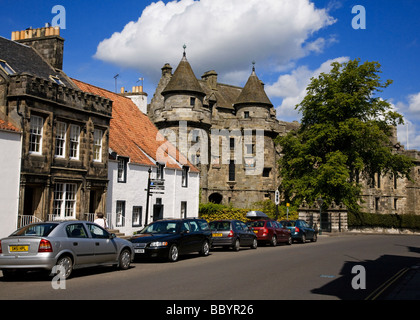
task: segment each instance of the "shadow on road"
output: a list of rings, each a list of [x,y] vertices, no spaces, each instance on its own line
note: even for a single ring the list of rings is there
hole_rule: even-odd
[[[384,255],[375,260],[355,261],[346,261],[343,266],[340,272],[340,277],[319,288],[310,291],[315,294],[334,296],[343,300],[363,300],[370,296],[371,294],[400,271],[405,268],[409,268],[420,263],[420,258],[415,257],[392,255]],[[358,267],[354,269],[352,268],[356,266],[360,266],[364,267],[365,273],[365,289],[361,288],[357,288],[361,283],[363,275]],[[420,248],[412,247],[407,247],[409,252],[420,253]],[[393,287],[391,286],[377,298],[379,300]],[[353,288],[352,283],[356,285],[356,289]]]

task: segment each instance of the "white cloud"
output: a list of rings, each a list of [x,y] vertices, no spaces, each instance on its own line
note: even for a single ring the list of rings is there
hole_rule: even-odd
[[[301,66],[292,71],[290,74],[281,75],[276,82],[270,85],[266,86],[266,91],[270,98],[282,98],[282,104],[276,107],[277,114],[277,118],[288,121],[297,120],[301,117],[295,107],[302,101],[306,94],[306,89],[313,77],[317,77],[322,73],[328,73],[331,69],[331,63],[336,62],[343,63],[349,61],[349,57],[340,57],[338,58],[329,60],[325,62],[316,70],[311,70],[306,66]]]
[[[226,78],[234,79],[233,74],[240,74],[245,70],[249,72],[251,61],[256,59],[258,68],[278,70],[289,63],[312,52],[320,52],[329,40],[313,37],[315,32],[336,22],[325,9],[318,9],[308,0],[198,0],[179,0],[165,4],[161,1],[151,4],[145,8],[139,19],[128,23],[122,31],[114,33],[111,37],[102,41],[98,46],[95,58],[124,67],[133,68],[150,77],[160,77],[160,68],[168,61],[175,68],[182,57],[182,45],[187,44],[187,56],[198,77],[205,71],[214,69],[222,75],[227,74]]]
[[[397,112],[401,113],[404,117],[405,125],[398,125],[397,130],[398,140],[404,145],[406,149],[413,149],[420,150],[420,124],[419,120],[420,110],[420,92],[418,93],[409,95],[407,98],[408,103],[401,102],[397,102],[395,106]]]

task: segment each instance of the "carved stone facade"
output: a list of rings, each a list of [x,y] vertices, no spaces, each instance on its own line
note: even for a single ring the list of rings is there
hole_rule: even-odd
[[[55,54],[56,43],[60,34],[46,35],[50,28],[43,28],[38,33],[30,29],[18,33],[23,37],[13,36],[17,41],[0,38],[0,60],[7,64],[5,68],[0,68],[0,117],[13,124],[22,131],[22,148],[19,215],[32,216],[42,220],[53,219],[83,219],[88,212],[105,212],[108,177],[108,142],[109,126],[112,113],[112,101],[108,99],[81,91],[66,74],[57,68],[62,65],[62,53]],[[24,37],[23,45],[17,42]]]

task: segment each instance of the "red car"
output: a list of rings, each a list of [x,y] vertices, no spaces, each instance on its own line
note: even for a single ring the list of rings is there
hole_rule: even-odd
[[[281,242],[290,245],[292,244],[292,240],[291,231],[280,223],[276,221],[272,220],[258,219],[260,220],[255,220],[248,222],[248,226],[252,228],[257,236],[257,240],[260,242],[270,243],[271,246],[277,246],[277,244]]]

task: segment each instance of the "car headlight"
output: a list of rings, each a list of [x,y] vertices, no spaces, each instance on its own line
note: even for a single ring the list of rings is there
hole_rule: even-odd
[[[158,247],[167,246],[168,244],[168,242],[152,242],[150,245],[150,247]]]

